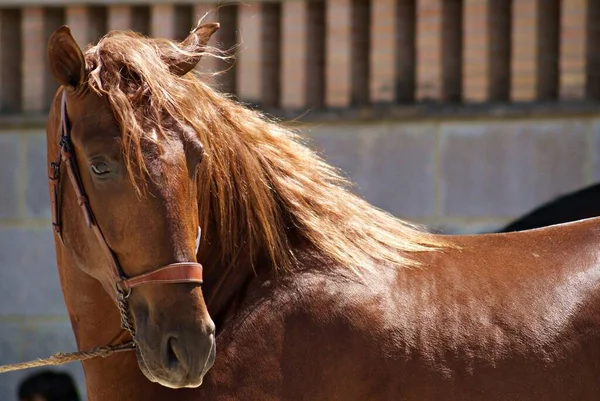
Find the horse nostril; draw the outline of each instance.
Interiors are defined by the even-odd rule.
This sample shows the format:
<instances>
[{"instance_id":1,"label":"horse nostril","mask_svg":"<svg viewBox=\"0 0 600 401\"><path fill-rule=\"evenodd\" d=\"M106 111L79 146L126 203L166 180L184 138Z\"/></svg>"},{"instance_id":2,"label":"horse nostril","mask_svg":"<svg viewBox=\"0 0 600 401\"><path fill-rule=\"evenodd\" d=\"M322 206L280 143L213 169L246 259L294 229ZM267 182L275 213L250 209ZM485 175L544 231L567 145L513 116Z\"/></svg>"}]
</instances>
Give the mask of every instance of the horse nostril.
<instances>
[{"instance_id":1,"label":"horse nostril","mask_svg":"<svg viewBox=\"0 0 600 401\"><path fill-rule=\"evenodd\" d=\"M181 354L180 353L179 346L180 344L175 336L168 336L165 345L165 349L164 353L165 359L165 368L170 369L176 369L181 365L185 365Z\"/></svg>"}]
</instances>

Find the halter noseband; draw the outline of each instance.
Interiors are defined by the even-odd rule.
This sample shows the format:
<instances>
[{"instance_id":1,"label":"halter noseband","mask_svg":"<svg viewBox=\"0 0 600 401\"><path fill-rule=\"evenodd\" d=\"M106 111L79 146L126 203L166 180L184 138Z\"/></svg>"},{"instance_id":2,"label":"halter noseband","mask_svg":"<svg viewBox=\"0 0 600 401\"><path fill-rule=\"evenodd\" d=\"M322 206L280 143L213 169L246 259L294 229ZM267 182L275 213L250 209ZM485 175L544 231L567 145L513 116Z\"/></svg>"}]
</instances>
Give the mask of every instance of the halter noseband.
<instances>
[{"instance_id":1,"label":"halter noseband","mask_svg":"<svg viewBox=\"0 0 600 401\"><path fill-rule=\"evenodd\" d=\"M108 245L94 217L85 192L74 156L74 151L71 140L66 109L66 93L63 88L61 104L60 151L56 161L50 164L51 206L53 228L64 245L61 226L60 209L60 172L61 162L65 163L68 174L79 204L85 217L87 226L91 228L108 260L117 294L116 300L121 314L121 324L124 329L128 330L135 340L135 331L130 318L127 300L133 288L150 283L203 283L203 269L201 264L194 262L173 263L159 268L153 271L135 276L127 277L121 268L116 257Z\"/></svg>"}]
</instances>

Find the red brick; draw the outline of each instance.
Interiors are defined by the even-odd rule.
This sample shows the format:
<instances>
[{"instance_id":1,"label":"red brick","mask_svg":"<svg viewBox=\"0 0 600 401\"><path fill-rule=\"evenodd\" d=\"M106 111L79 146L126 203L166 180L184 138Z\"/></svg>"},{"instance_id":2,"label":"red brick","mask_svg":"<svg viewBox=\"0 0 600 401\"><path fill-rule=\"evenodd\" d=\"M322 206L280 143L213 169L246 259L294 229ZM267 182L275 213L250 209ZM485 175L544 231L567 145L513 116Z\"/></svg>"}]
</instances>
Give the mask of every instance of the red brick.
<instances>
[{"instance_id":1,"label":"red brick","mask_svg":"<svg viewBox=\"0 0 600 401\"><path fill-rule=\"evenodd\" d=\"M239 31L241 47L238 53L237 60L238 67L237 70L238 95L240 99L244 101L259 104L261 97L261 56L262 50L261 31L263 23L263 15L260 3L240 4L239 13Z\"/></svg>"},{"instance_id":2,"label":"red brick","mask_svg":"<svg viewBox=\"0 0 600 401\"><path fill-rule=\"evenodd\" d=\"M309 5L307 1L291 1L282 3L282 51L281 104L283 108L301 108L307 106L307 100L306 96L308 52L313 50L308 48L308 39L309 17L308 8Z\"/></svg>"},{"instance_id":3,"label":"red brick","mask_svg":"<svg viewBox=\"0 0 600 401\"><path fill-rule=\"evenodd\" d=\"M132 11L131 7L127 5L118 4L108 5L108 15L107 28L109 31L116 30L126 30L131 28L131 23Z\"/></svg>"},{"instance_id":4,"label":"red brick","mask_svg":"<svg viewBox=\"0 0 600 401\"><path fill-rule=\"evenodd\" d=\"M107 32L107 28L106 24L107 18L106 7L93 7L77 5L67 7L65 16L67 24L70 26L73 36L81 48L85 48L89 44L96 41Z\"/></svg>"},{"instance_id":5,"label":"red brick","mask_svg":"<svg viewBox=\"0 0 600 401\"><path fill-rule=\"evenodd\" d=\"M107 29L110 30L130 30L147 35L149 34L150 10L148 6L133 6L117 4L108 6Z\"/></svg>"},{"instance_id":6,"label":"red brick","mask_svg":"<svg viewBox=\"0 0 600 401\"><path fill-rule=\"evenodd\" d=\"M44 80L46 65L43 49L44 37L44 9L41 7L27 7L23 9L23 16L21 31L23 38L23 60L21 77L23 90L22 109L27 112L43 110Z\"/></svg>"},{"instance_id":7,"label":"red brick","mask_svg":"<svg viewBox=\"0 0 600 401\"><path fill-rule=\"evenodd\" d=\"M65 23L63 10L59 8L25 7L22 11L22 19L21 32L23 43L23 51L21 85L23 90L22 101L22 110L26 112L43 112L47 110L59 85L49 71L47 65L46 48L49 37L54 30Z\"/></svg>"},{"instance_id":8,"label":"red brick","mask_svg":"<svg viewBox=\"0 0 600 401\"><path fill-rule=\"evenodd\" d=\"M557 0L521 0L513 3L512 18L512 45L513 51L511 61L511 99L517 101L547 100L556 99L558 91L558 42L559 36L558 29L559 4ZM533 79L523 79L519 76L533 70Z\"/></svg>"},{"instance_id":9,"label":"red brick","mask_svg":"<svg viewBox=\"0 0 600 401\"><path fill-rule=\"evenodd\" d=\"M241 100L261 105L267 107L275 107L279 105L280 57L280 3L253 3L240 6L240 30L242 47L238 57L239 61L238 76L238 94Z\"/></svg>"},{"instance_id":10,"label":"red brick","mask_svg":"<svg viewBox=\"0 0 600 401\"><path fill-rule=\"evenodd\" d=\"M560 99L580 99L584 98L586 94L587 40L586 36L587 32L588 15L587 10L589 0L562 0L561 18L560 45L561 50L560 61Z\"/></svg>"},{"instance_id":11,"label":"red brick","mask_svg":"<svg viewBox=\"0 0 600 401\"><path fill-rule=\"evenodd\" d=\"M352 0L351 7L351 30L352 34L351 45L351 103L354 105L363 105L369 103L369 86L370 66L369 62L370 48L369 38L370 34L370 0Z\"/></svg>"},{"instance_id":12,"label":"red brick","mask_svg":"<svg viewBox=\"0 0 600 401\"><path fill-rule=\"evenodd\" d=\"M462 73L461 69L462 61L462 44L460 35L462 23L462 2L458 0L422 0L417 3L417 80L416 97L420 100L428 99L448 101L461 99L461 91Z\"/></svg>"},{"instance_id":13,"label":"red brick","mask_svg":"<svg viewBox=\"0 0 600 401\"><path fill-rule=\"evenodd\" d=\"M154 37L182 40L188 35L195 22L192 18L193 14L191 6L185 5L161 4L156 4L151 7L150 34Z\"/></svg>"},{"instance_id":14,"label":"red brick","mask_svg":"<svg viewBox=\"0 0 600 401\"><path fill-rule=\"evenodd\" d=\"M240 41L242 45L238 54L238 72L237 77L239 98L244 101L261 105L267 107L276 107L279 103L280 45L280 5L276 3L253 3L240 5Z\"/></svg>"},{"instance_id":15,"label":"red brick","mask_svg":"<svg viewBox=\"0 0 600 401\"><path fill-rule=\"evenodd\" d=\"M509 41L510 35L510 6L503 0L464 0L463 51L463 97L465 101L476 101L507 100L508 96L510 59L510 45Z\"/></svg>"},{"instance_id":16,"label":"red brick","mask_svg":"<svg viewBox=\"0 0 600 401\"><path fill-rule=\"evenodd\" d=\"M372 102L391 102L395 100L396 94L395 86L396 72L396 64L398 48L396 44L396 36L398 19L397 0L373 0L371 5L372 9L371 16L371 55L370 60L371 64L370 69L370 97Z\"/></svg>"},{"instance_id":17,"label":"red brick","mask_svg":"<svg viewBox=\"0 0 600 401\"><path fill-rule=\"evenodd\" d=\"M346 107L350 105L351 101L351 91L352 33L351 29L352 23L352 0L329 0L326 4L326 62L325 85L325 102L328 107Z\"/></svg>"}]
</instances>

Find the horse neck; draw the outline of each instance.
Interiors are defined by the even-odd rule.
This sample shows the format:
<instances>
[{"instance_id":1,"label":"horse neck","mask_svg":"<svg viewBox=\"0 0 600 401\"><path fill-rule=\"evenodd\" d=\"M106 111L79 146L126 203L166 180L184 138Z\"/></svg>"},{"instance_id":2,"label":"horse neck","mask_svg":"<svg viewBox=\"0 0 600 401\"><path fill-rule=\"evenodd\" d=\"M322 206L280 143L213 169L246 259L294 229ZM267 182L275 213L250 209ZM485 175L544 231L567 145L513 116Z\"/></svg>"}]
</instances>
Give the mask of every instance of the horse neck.
<instances>
[{"instance_id":1,"label":"horse neck","mask_svg":"<svg viewBox=\"0 0 600 401\"><path fill-rule=\"evenodd\" d=\"M249 257L249 253L242 251L237 261L233 263L224 263L219 257L218 244L215 246L211 246L210 250L204 247L199 250L198 259L204 268L204 272L203 295L210 315L217 327L217 333L221 325L226 319L230 315L235 313L236 307L245 294L245 290L250 282L256 278L258 273L262 276L268 273L268 267L266 263L262 263L262 257L253 266ZM240 248L244 247L240 244Z\"/></svg>"},{"instance_id":2,"label":"horse neck","mask_svg":"<svg viewBox=\"0 0 600 401\"><path fill-rule=\"evenodd\" d=\"M252 264L250 254L247 250L247 245L239 244L239 258L233 263L226 264L216 255L219 255L218 242L211 241L212 235L208 233L207 240L199 251L198 260L204 267L203 295L209 312L216 325L218 334L221 328L228 318L234 316L251 292L264 281L275 279L275 269L265 251L259 252ZM307 268L315 268L323 264L321 259L317 262L309 244L294 234L290 234L289 241L297 258L298 265L294 269L303 270Z\"/></svg>"}]
</instances>

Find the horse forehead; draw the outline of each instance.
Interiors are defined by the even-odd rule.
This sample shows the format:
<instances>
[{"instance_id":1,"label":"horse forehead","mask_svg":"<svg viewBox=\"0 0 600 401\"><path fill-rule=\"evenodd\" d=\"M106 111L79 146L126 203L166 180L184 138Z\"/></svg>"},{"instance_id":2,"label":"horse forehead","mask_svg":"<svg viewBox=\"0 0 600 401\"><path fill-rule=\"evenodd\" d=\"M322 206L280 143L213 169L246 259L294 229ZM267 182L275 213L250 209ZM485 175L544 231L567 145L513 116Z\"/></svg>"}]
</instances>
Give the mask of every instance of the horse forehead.
<instances>
[{"instance_id":1,"label":"horse forehead","mask_svg":"<svg viewBox=\"0 0 600 401\"><path fill-rule=\"evenodd\" d=\"M160 181L168 181L172 179L180 178L178 173L186 171L182 168L185 164L186 160L183 143L177 139L169 137L165 138L154 135L150 137L150 133L147 133L148 137L143 140L141 146L142 153L149 172L157 178L161 178Z\"/></svg>"},{"instance_id":2,"label":"horse forehead","mask_svg":"<svg viewBox=\"0 0 600 401\"><path fill-rule=\"evenodd\" d=\"M82 114L73 120L73 127L83 131L90 135L96 134L105 136L109 131L116 135L120 133L119 127L110 110L100 110L91 110Z\"/></svg>"},{"instance_id":3,"label":"horse forehead","mask_svg":"<svg viewBox=\"0 0 600 401\"><path fill-rule=\"evenodd\" d=\"M108 114L113 115L109 103L105 97L101 97L95 93L86 86L73 93L67 93L67 113L70 118L75 118L87 115L97 115Z\"/></svg>"},{"instance_id":4,"label":"horse forehead","mask_svg":"<svg viewBox=\"0 0 600 401\"><path fill-rule=\"evenodd\" d=\"M88 92L86 95L73 96L67 100L67 117L74 129L84 135L86 140L90 136L100 135L105 136L109 133L113 133L113 136L118 135L120 130L109 104L98 96Z\"/></svg>"},{"instance_id":5,"label":"horse forehead","mask_svg":"<svg viewBox=\"0 0 600 401\"><path fill-rule=\"evenodd\" d=\"M99 96L88 89L72 96L67 98L67 112L69 120L73 122L72 127L81 134L80 140L104 143L106 139L113 139L122 137L121 128L107 99ZM180 166L186 161L184 141L186 140L186 129L171 118L165 118L162 122L162 133L159 134L157 128L149 128L144 131L139 143L140 149L149 171L163 176L171 170L180 170Z\"/></svg>"}]
</instances>

